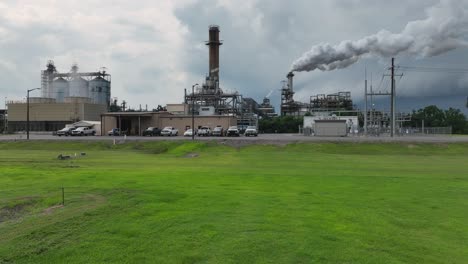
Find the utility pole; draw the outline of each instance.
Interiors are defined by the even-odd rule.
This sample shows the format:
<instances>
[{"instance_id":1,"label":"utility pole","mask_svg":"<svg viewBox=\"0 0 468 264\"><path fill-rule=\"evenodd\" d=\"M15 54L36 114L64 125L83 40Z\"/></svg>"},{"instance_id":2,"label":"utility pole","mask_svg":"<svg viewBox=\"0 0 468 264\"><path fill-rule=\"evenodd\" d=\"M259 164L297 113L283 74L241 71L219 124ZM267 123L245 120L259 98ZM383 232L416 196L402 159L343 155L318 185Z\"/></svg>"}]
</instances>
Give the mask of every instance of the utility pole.
<instances>
[{"instance_id":1,"label":"utility pole","mask_svg":"<svg viewBox=\"0 0 468 264\"><path fill-rule=\"evenodd\" d=\"M367 98L368 94L367 89L367 69L366 67L365 74L365 103L364 120L364 133L367 137L368 132L367 127L367 115L368 109Z\"/></svg>"},{"instance_id":2,"label":"utility pole","mask_svg":"<svg viewBox=\"0 0 468 264\"><path fill-rule=\"evenodd\" d=\"M30 110L29 103L29 93L32 91L40 89L41 88L34 88L32 89L28 89L27 92L27 121L26 126L27 136L27 140L29 140L30 125L29 114Z\"/></svg>"},{"instance_id":3,"label":"utility pole","mask_svg":"<svg viewBox=\"0 0 468 264\"><path fill-rule=\"evenodd\" d=\"M374 127L375 125L373 112L374 112L373 94L373 83L372 74L371 72L370 89L370 121L372 133L374 133Z\"/></svg>"},{"instance_id":4,"label":"utility pole","mask_svg":"<svg viewBox=\"0 0 468 264\"><path fill-rule=\"evenodd\" d=\"M198 84L194 84L193 86L192 84L192 141L194 141L195 137L195 133L194 116L194 97L195 99L194 91L194 87L197 86L198 86Z\"/></svg>"},{"instance_id":5,"label":"utility pole","mask_svg":"<svg viewBox=\"0 0 468 264\"><path fill-rule=\"evenodd\" d=\"M394 137L395 131L395 99L396 95L395 90L395 68L394 63L395 59L393 58L392 57L391 68L391 137Z\"/></svg>"}]
</instances>

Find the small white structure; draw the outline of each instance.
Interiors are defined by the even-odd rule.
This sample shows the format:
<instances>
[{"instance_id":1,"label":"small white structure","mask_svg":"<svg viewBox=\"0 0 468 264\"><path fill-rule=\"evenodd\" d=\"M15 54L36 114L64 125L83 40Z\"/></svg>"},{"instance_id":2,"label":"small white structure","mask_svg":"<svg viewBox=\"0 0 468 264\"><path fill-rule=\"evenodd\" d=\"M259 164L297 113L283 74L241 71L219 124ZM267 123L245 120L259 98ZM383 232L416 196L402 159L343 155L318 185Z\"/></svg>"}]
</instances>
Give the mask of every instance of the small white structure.
<instances>
[{"instance_id":1,"label":"small white structure","mask_svg":"<svg viewBox=\"0 0 468 264\"><path fill-rule=\"evenodd\" d=\"M200 106L199 111L199 115L202 116L211 116L215 115L215 107L213 106Z\"/></svg>"},{"instance_id":2,"label":"small white structure","mask_svg":"<svg viewBox=\"0 0 468 264\"><path fill-rule=\"evenodd\" d=\"M316 120L315 125L314 132L315 136L329 136L342 137L347 136L347 131L346 120L330 119L328 120Z\"/></svg>"},{"instance_id":3,"label":"small white structure","mask_svg":"<svg viewBox=\"0 0 468 264\"><path fill-rule=\"evenodd\" d=\"M340 132L339 135L334 135L337 133L333 133L329 136L346 136L347 134L351 134L356 133L359 129L358 116L342 116L330 115L327 113L321 113L314 116L304 116L303 126L305 135L317 135L316 130L317 132L317 122L324 120L339 120L344 121L346 134L344 135ZM321 128L332 126L332 122L327 125L324 123L320 124ZM339 126L341 132L342 122L337 122L335 125L337 130ZM320 134L323 136L324 131L322 130Z\"/></svg>"}]
</instances>

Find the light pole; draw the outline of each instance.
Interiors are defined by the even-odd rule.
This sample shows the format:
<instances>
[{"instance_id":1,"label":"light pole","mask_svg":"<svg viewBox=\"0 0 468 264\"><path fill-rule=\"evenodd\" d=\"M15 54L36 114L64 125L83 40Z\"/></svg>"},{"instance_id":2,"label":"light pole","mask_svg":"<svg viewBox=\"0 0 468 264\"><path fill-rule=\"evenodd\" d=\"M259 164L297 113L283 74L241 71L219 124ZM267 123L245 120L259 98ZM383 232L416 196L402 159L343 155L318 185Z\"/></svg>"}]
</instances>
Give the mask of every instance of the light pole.
<instances>
[{"instance_id":1,"label":"light pole","mask_svg":"<svg viewBox=\"0 0 468 264\"><path fill-rule=\"evenodd\" d=\"M7 111L7 98L5 95L5 102L4 102L5 104L3 120L4 124L4 134L8 133L7 132L7 121L6 117Z\"/></svg>"},{"instance_id":2,"label":"light pole","mask_svg":"<svg viewBox=\"0 0 468 264\"><path fill-rule=\"evenodd\" d=\"M28 89L27 92L27 122L26 126L27 134L27 140L29 140L30 123L29 118L29 111L30 113L29 104L29 93L32 91L40 89L41 88L34 88L32 89Z\"/></svg>"},{"instance_id":3,"label":"light pole","mask_svg":"<svg viewBox=\"0 0 468 264\"><path fill-rule=\"evenodd\" d=\"M192 142L195 138L195 134L194 121L194 87L198 85L199 84L196 84L192 85L192 107L191 105L192 111Z\"/></svg>"}]
</instances>

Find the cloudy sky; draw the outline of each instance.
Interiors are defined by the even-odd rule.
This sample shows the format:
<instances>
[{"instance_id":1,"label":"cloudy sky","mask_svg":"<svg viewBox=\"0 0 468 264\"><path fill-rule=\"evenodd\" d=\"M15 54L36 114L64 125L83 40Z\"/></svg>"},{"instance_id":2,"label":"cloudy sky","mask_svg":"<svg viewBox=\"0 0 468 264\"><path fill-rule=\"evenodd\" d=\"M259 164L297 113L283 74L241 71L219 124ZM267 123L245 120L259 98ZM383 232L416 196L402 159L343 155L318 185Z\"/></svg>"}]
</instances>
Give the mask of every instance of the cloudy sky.
<instances>
[{"instance_id":1,"label":"cloudy sky","mask_svg":"<svg viewBox=\"0 0 468 264\"><path fill-rule=\"evenodd\" d=\"M357 40L376 33L383 29L396 33L402 32L409 21L426 19L428 8L437 4L440 0L421 0L403 1L397 4L386 0L319 0L315 1L303 0L280 1L264 0L160 0L156 1L100 0L67 1L63 0L1 0L0 6L0 101L24 99L26 89L40 86L40 73L45 67L47 60L53 60L59 71L68 72L73 63L77 63L82 71L95 71L105 66L112 75L112 97L127 101L131 107L148 104L149 108L182 101L184 88L190 88L192 84L202 82L208 70L208 52L204 43L208 38L208 26L213 23L220 26L223 44L220 54L220 76L223 89L232 91L236 90L259 101L273 89L272 100L277 106L280 100L279 91L281 84L294 61L317 44L325 43L336 44L344 40ZM365 67L372 77L375 89L387 90L386 82L381 79L391 59L366 54L356 63L346 68L333 71L297 72L295 80L296 100L307 101L310 95L343 91L351 91L354 100L359 104L362 100ZM425 73L403 72L404 76L398 81L399 106L403 111L429 104L438 104L442 107L454 106L458 108L464 107L468 93L468 73ZM441 55L429 58L401 53L396 58L398 65L431 67L468 68L468 48L460 47ZM468 0L453 0L462 9L468 7ZM387 107L383 101L378 103L383 108Z\"/></svg>"}]
</instances>

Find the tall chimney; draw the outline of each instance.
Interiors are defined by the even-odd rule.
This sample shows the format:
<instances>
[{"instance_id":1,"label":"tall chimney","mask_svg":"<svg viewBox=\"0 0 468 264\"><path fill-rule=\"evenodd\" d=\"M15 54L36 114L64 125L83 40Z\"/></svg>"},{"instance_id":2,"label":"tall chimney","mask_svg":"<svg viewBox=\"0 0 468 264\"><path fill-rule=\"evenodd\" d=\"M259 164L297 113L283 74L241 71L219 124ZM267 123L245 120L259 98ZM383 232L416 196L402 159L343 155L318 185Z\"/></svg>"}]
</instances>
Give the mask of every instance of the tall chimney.
<instances>
[{"instance_id":1,"label":"tall chimney","mask_svg":"<svg viewBox=\"0 0 468 264\"><path fill-rule=\"evenodd\" d=\"M219 39L219 26L215 25L211 25L209 28L209 41L205 42L207 43L205 44L209 46L209 76L211 77L215 77L216 80L219 80L219 46L223 44L221 43Z\"/></svg>"},{"instance_id":2,"label":"tall chimney","mask_svg":"<svg viewBox=\"0 0 468 264\"><path fill-rule=\"evenodd\" d=\"M288 86L291 91L293 91L293 79L294 75L293 72L289 72L287 76L288 82Z\"/></svg>"}]
</instances>

